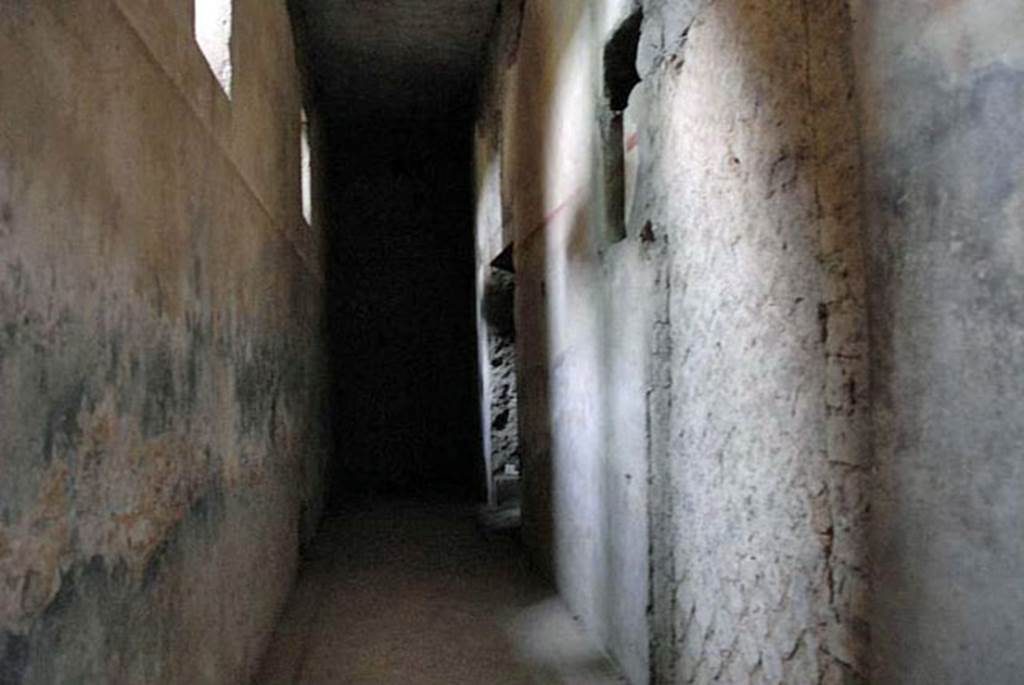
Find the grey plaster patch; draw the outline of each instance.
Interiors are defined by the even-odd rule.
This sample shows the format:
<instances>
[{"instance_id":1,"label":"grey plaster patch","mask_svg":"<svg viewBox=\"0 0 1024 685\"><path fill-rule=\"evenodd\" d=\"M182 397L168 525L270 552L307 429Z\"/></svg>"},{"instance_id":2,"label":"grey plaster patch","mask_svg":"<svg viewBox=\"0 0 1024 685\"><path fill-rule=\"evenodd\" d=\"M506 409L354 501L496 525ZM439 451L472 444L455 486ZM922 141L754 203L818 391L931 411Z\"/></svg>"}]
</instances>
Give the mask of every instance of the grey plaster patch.
<instances>
[{"instance_id":1,"label":"grey plaster patch","mask_svg":"<svg viewBox=\"0 0 1024 685\"><path fill-rule=\"evenodd\" d=\"M31 644L26 636L3 631L0 635L0 685L22 685L31 655Z\"/></svg>"}]
</instances>

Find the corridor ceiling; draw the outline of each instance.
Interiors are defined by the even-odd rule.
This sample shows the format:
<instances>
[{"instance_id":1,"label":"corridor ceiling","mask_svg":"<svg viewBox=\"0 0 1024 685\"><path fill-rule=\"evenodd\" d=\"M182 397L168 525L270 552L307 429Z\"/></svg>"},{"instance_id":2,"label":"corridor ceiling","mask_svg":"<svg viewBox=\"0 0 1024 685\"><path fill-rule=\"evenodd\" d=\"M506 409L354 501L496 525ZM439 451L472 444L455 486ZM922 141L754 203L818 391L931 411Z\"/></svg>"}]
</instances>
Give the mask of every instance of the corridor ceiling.
<instances>
[{"instance_id":1,"label":"corridor ceiling","mask_svg":"<svg viewBox=\"0 0 1024 685\"><path fill-rule=\"evenodd\" d=\"M291 0L300 22L300 40L304 45L316 95L327 116L353 116L358 118L443 116L464 105L479 77L487 40L501 0Z\"/></svg>"}]
</instances>

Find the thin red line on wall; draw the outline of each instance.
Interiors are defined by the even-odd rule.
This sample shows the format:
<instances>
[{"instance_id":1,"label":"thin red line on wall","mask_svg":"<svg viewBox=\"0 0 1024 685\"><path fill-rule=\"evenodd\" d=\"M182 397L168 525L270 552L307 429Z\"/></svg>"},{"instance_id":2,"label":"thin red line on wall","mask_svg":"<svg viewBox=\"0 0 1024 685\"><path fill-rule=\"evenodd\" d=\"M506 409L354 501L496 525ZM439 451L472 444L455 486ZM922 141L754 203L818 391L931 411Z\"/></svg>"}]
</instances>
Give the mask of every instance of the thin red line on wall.
<instances>
[{"instance_id":1,"label":"thin red line on wall","mask_svg":"<svg viewBox=\"0 0 1024 685\"><path fill-rule=\"evenodd\" d=\"M561 203L547 213L542 220L537 223L525 237L522 242L528 241L533 235L542 230L567 209L576 204L584 193L586 186L581 186L574 191Z\"/></svg>"}]
</instances>

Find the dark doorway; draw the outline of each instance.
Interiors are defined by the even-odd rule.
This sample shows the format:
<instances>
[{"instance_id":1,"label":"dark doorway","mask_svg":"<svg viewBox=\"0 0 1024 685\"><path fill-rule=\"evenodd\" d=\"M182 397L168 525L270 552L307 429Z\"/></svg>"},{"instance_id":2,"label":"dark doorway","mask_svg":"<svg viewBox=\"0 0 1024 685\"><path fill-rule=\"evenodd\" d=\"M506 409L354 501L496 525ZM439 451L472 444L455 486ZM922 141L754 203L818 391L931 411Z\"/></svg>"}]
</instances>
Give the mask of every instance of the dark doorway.
<instances>
[{"instance_id":1,"label":"dark doorway","mask_svg":"<svg viewBox=\"0 0 1024 685\"><path fill-rule=\"evenodd\" d=\"M325 209L328 246L329 352L334 364L333 419L335 454L333 477L335 494L446 495L481 497L484 488L477 390L473 231L473 201L470 123L447 120L374 120L370 116L361 121L338 121L329 127L325 163L329 201Z\"/></svg>"}]
</instances>

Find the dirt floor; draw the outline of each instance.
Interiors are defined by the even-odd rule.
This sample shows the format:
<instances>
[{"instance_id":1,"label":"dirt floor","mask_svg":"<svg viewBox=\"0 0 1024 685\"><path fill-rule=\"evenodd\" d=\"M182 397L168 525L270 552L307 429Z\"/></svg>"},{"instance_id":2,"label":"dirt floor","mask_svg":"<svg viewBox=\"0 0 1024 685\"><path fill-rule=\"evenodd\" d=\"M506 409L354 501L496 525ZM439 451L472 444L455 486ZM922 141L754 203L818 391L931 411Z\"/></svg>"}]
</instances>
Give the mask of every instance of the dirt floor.
<instances>
[{"instance_id":1,"label":"dirt floor","mask_svg":"<svg viewBox=\"0 0 1024 685\"><path fill-rule=\"evenodd\" d=\"M427 685L550 683L600 684L625 682L548 585L530 571L516 539L508 533L486 534L479 528L473 508L455 505L391 502L363 506L329 517L313 547L265 661L258 685L396 684Z\"/></svg>"}]
</instances>

